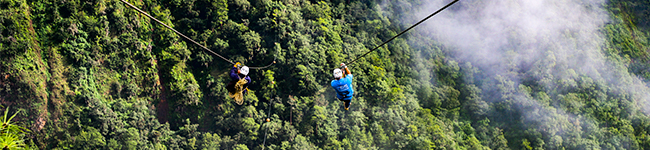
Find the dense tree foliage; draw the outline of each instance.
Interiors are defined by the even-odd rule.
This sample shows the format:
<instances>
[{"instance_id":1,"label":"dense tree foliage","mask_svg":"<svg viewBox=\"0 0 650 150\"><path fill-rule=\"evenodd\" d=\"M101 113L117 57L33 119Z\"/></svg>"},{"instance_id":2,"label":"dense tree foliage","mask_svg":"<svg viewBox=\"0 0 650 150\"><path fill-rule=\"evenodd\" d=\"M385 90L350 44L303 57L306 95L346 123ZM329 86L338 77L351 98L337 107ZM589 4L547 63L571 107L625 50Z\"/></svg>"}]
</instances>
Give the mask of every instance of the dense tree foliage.
<instances>
[{"instance_id":1,"label":"dense tree foliage","mask_svg":"<svg viewBox=\"0 0 650 150\"><path fill-rule=\"evenodd\" d=\"M647 19L650 15L650 2L627 0L611 0L602 5L612 19L599 29L606 42L598 51L605 54L607 62L615 65L594 70L602 75L612 70L621 81L589 76L572 66L555 65L556 55L550 51L528 64L502 63L510 71L494 74L489 70L455 57L454 49L421 32L412 31L349 65L354 77L355 97L350 111L344 110L330 87L331 70L363 54L408 27L403 19L413 15L410 8L423 4L421 0L385 1L363 0L158 0L131 0L127 1L210 49L235 62L242 62L249 66L261 66L277 61L267 69L251 71L252 84L243 105L237 105L227 96L228 71L233 65L197 46L118 0L0 0L0 104L20 110L14 121L21 122L32 131L26 137L40 149L342 149L650 149L650 123L647 99L639 96L648 93L626 90L631 86L649 87L650 73L650 24ZM484 0L460 1L449 10L479 8ZM523 44L513 43L507 47L513 55L526 52ZM644 84L632 84L638 75Z\"/></svg>"}]
</instances>

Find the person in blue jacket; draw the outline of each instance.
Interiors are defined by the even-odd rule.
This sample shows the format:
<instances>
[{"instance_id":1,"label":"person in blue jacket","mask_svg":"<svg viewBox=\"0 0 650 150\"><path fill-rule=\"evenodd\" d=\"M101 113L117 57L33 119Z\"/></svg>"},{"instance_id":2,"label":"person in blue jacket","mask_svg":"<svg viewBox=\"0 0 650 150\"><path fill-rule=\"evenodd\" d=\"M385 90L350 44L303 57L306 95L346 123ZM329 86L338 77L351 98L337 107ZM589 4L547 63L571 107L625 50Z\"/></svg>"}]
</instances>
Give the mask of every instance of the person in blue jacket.
<instances>
[{"instance_id":1,"label":"person in blue jacket","mask_svg":"<svg viewBox=\"0 0 650 150\"><path fill-rule=\"evenodd\" d=\"M343 70L336 68L333 72L334 78L335 78L331 83L332 88L337 92L337 97L339 100L344 102L345 110L349 110L348 109L350 105L354 92L352 85L353 76L350 71L344 63L341 63L341 67L345 69L345 76L342 71Z\"/></svg>"},{"instance_id":2,"label":"person in blue jacket","mask_svg":"<svg viewBox=\"0 0 650 150\"><path fill-rule=\"evenodd\" d=\"M249 70L250 69L246 66L242 66L238 61L231 69L230 74L229 72L232 81L227 85L227 89L229 89L229 91L233 91L230 89L234 89L235 84L240 80L243 78L243 79L247 80L247 83L243 85L243 93L246 93L248 89L247 88L248 86L251 82L250 76L248 76Z\"/></svg>"}]
</instances>

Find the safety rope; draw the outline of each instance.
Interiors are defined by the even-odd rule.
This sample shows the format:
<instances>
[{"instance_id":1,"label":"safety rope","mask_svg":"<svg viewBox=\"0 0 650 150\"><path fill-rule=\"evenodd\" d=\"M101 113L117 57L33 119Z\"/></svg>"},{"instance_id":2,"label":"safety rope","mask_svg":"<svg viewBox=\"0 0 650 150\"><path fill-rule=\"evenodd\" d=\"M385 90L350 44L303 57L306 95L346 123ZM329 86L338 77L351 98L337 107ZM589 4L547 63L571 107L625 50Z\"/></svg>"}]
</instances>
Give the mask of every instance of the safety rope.
<instances>
[{"instance_id":1,"label":"safety rope","mask_svg":"<svg viewBox=\"0 0 650 150\"><path fill-rule=\"evenodd\" d=\"M269 67L276 63L276 59L274 56L274 59L272 63L262 67L249 67L249 69L264 69Z\"/></svg>"},{"instance_id":2,"label":"safety rope","mask_svg":"<svg viewBox=\"0 0 650 150\"><path fill-rule=\"evenodd\" d=\"M349 65L353 63L360 58L364 57L365 56L371 52L374 51L380 47L381 47L391 41L408 31L422 23L438 13L452 5L458 1L460 0L453 0L455 1L451 2L445 6L433 13L427 17L421 20L415 24L404 30L400 33L388 40L384 42L378 46L367 52L359 57L358 57L350 62L347 63L347 65Z\"/></svg>"}]
</instances>

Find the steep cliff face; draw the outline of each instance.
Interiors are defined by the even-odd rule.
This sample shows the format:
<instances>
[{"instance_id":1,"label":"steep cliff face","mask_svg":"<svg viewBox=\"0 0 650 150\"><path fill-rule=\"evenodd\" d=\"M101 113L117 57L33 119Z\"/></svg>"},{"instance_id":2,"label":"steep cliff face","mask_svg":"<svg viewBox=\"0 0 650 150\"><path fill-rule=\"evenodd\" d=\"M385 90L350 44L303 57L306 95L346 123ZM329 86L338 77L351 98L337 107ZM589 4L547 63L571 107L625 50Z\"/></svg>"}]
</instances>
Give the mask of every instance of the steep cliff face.
<instances>
[{"instance_id":1,"label":"steep cliff face","mask_svg":"<svg viewBox=\"0 0 650 150\"><path fill-rule=\"evenodd\" d=\"M48 50L43 50L38 39L38 35L35 30L32 18L31 8L23 1L11 2L3 2L3 6L1 19L3 22L1 34L2 44L1 58L0 72L3 76L0 86L3 87L0 91L0 104L4 106L22 106L21 109L25 111L21 115L29 116L18 119L18 121L25 122L31 122L29 128L37 132L41 131L49 119L48 112L48 103L50 102L49 83L51 75L50 68L44 55L48 53Z\"/></svg>"}]
</instances>

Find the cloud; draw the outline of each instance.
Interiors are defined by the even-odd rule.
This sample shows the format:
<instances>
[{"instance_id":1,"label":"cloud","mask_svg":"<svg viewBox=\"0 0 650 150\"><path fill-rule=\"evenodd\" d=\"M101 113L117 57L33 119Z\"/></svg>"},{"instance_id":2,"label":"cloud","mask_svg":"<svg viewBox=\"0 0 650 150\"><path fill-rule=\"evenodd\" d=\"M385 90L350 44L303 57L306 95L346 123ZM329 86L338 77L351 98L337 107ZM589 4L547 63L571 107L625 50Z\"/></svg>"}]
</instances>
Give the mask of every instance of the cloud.
<instances>
[{"instance_id":1,"label":"cloud","mask_svg":"<svg viewBox=\"0 0 650 150\"><path fill-rule=\"evenodd\" d=\"M503 73L507 68L493 68L498 64L503 64L510 60L517 62L528 62L536 60L543 56L545 51L550 51L554 53L559 61L577 65L584 64L594 64L592 59L600 59L598 51L602 40L598 34L598 30L607 20L607 15L598 5L604 1L598 0L588 2L564 0L557 1L547 0L502 0L484 1L470 0L460 2L424 23L422 27L418 27L416 32L425 32L434 37L446 46L456 48L456 56L464 60L469 60L480 67L489 67ZM422 18L445 5L449 1L429 1L416 11L416 17L410 19ZM582 57L587 59L580 61L574 61L568 57ZM509 51L516 52L516 55L507 54Z\"/></svg>"},{"instance_id":2,"label":"cloud","mask_svg":"<svg viewBox=\"0 0 650 150\"><path fill-rule=\"evenodd\" d=\"M505 75L509 72L527 73L539 78L552 78L556 80L574 80L582 76L586 76L598 81L606 81L608 86L617 87L616 92L627 95L639 104L643 105L644 113L650 114L647 103L650 91L648 84L635 75L628 72L624 64L609 61L603 53L603 47L606 42L600 30L610 20L607 11L601 6L606 2L603 0L463 0L432 18L412 31L425 34L435 39L450 49L453 57L462 62L470 62L493 79L496 75ZM416 5L412 12L413 17L405 17L401 22L405 25L410 25L421 19L450 2L450 0L425 1L423 5ZM516 76L508 76L518 84L521 80ZM556 82L547 82L547 87L555 87Z\"/></svg>"},{"instance_id":3,"label":"cloud","mask_svg":"<svg viewBox=\"0 0 650 150\"><path fill-rule=\"evenodd\" d=\"M603 52L603 48L607 42L603 37L601 30L610 20L607 12L603 7L605 0L463 0L435 16L411 32L416 32L424 34L438 41L448 49L453 58L461 62L469 62L485 74L483 78L498 83L497 78L504 77L514 82L516 87L525 80L533 80L542 86L547 87L546 92L550 93L556 87L563 87L568 90L579 88L577 81L584 77L592 78L595 83L610 89L602 90L609 95L614 94L631 100L642 108L630 107L629 113L633 113L639 109L646 115L650 115L650 89L646 83L638 77L628 72L624 64L609 60ZM512 100L519 105L529 106L535 109L522 109L524 121L545 124L550 117L562 120L574 120L572 129L580 130L580 124L575 122L591 122L582 117L577 118L566 110L559 108L544 107L531 97L525 97ZM403 13L416 15L410 17L403 17L401 21L405 26L409 26L452 1L450 0L429 0L420 5L414 5L412 11ZM491 98L483 98L487 101L498 101L503 100L499 94L485 93L483 95L495 95ZM483 86L482 92L500 92L491 86ZM529 94L516 89L514 95L525 95ZM547 130L554 125L546 124ZM555 116L544 116L544 114L552 114ZM556 132L561 135L565 132Z\"/></svg>"}]
</instances>

